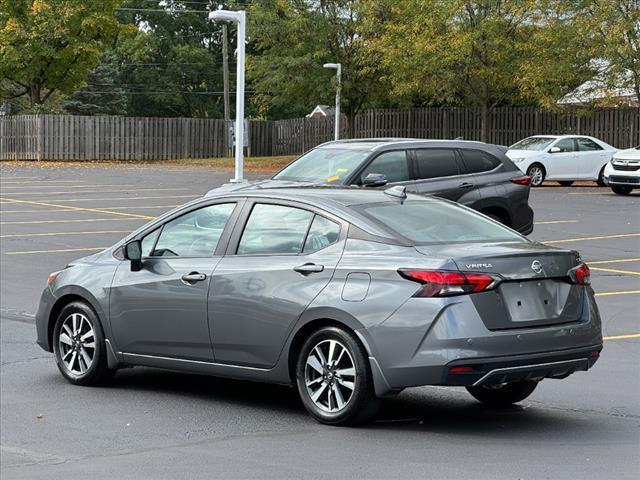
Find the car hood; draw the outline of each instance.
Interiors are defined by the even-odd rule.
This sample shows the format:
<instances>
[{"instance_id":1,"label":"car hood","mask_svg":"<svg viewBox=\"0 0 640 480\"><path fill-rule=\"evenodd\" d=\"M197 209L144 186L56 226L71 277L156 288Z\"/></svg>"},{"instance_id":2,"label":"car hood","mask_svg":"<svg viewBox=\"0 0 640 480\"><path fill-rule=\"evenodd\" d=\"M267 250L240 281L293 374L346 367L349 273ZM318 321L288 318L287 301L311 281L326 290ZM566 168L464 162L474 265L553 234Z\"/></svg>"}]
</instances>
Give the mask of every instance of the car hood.
<instances>
[{"instance_id":1,"label":"car hood","mask_svg":"<svg viewBox=\"0 0 640 480\"><path fill-rule=\"evenodd\" d=\"M640 150L637 146L636 148L632 148L618 151L613 155L613 160L625 160L640 161Z\"/></svg>"},{"instance_id":2,"label":"car hood","mask_svg":"<svg viewBox=\"0 0 640 480\"><path fill-rule=\"evenodd\" d=\"M519 158L531 158L540 156L545 153L542 151L520 150L516 150L510 149L505 153L510 159Z\"/></svg>"}]
</instances>

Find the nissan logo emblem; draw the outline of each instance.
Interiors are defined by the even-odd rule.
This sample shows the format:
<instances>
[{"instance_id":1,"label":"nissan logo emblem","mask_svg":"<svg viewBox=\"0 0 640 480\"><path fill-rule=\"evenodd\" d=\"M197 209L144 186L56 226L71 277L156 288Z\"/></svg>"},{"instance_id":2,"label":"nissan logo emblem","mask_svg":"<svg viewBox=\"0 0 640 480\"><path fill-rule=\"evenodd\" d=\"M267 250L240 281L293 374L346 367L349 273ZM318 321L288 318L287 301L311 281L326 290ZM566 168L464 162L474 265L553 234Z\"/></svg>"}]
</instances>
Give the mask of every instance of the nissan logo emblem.
<instances>
[{"instance_id":1,"label":"nissan logo emblem","mask_svg":"<svg viewBox=\"0 0 640 480\"><path fill-rule=\"evenodd\" d=\"M536 260L534 260L531 265L531 269L536 273L538 274L542 273L543 269L543 267L540 261Z\"/></svg>"}]
</instances>

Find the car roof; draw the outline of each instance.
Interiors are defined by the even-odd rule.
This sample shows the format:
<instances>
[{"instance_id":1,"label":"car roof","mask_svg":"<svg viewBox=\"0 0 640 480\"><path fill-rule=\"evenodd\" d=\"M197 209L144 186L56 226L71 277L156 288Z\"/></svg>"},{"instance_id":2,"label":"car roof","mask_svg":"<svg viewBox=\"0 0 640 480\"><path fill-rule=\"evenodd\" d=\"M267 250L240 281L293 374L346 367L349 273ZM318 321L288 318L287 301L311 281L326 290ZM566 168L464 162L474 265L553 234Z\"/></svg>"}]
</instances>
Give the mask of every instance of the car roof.
<instances>
[{"instance_id":1,"label":"car roof","mask_svg":"<svg viewBox=\"0 0 640 480\"><path fill-rule=\"evenodd\" d=\"M391 138L368 138L364 139L357 139L341 140L326 142L315 148L339 148L370 151L379 151L397 148L416 148L428 146L435 146L458 147L460 148L472 146L476 148L486 148L492 146L483 142L464 140L440 139Z\"/></svg>"},{"instance_id":2,"label":"car roof","mask_svg":"<svg viewBox=\"0 0 640 480\"><path fill-rule=\"evenodd\" d=\"M338 186L303 186L276 188L270 187L262 188L257 185L252 188L242 188L230 191L220 191L212 190L207 194L207 198L228 198L235 197L258 198L265 198L313 204L325 209L337 206L348 207L356 205L398 201L398 198L388 194L383 190L358 187ZM407 193L407 199L417 199L424 200L431 197Z\"/></svg>"}]
</instances>

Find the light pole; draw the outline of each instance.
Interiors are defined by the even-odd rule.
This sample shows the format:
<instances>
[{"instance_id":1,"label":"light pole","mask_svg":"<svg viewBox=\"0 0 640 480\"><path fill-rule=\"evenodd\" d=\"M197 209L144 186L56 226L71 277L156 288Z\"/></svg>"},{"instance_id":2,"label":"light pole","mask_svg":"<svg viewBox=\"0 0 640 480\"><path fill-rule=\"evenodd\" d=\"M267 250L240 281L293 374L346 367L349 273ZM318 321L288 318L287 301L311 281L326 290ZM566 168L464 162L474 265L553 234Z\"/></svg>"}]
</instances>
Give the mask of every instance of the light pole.
<instances>
[{"instance_id":1,"label":"light pole","mask_svg":"<svg viewBox=\"0 0 640 480\"><path fill-rule=\"evenodd\" d=\"M244 181L243 176L244 117L244 97L245 75L245 36L246 16L245 11L216 10L209 14L209 19L215 22L232 22L237 24L237 61L236 84L236 109L235 132L235 177L230 181L233 183L240 183Z\"/></svg>"},{"instance_id":2,"label":"light pole","mask_svg":"<svg viewBox=\"0 0 640 480\"><path fill-rule=\"evenodd\" d=\"M335 140L339 140L340 132L340 103L341 81L341 63L325 63L322 67L329 69L335 69L336 71L337 86L336 89L335 112L335 132L334 134Z\"/></svg>"}]
</instances>

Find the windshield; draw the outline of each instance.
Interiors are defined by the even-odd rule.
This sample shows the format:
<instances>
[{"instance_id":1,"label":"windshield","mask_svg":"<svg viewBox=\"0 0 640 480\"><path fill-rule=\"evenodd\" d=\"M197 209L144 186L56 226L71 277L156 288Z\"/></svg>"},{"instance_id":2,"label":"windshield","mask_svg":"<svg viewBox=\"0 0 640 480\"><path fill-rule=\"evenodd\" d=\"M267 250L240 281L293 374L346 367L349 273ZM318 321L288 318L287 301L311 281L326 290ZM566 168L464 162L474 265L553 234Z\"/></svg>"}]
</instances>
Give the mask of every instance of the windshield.
<instances>
[{"instance_id":1,"label":"windshield","mask_svg":"<svg viewBox=\"0 0 640 480\"><path fill-rule=\"evenodd\" d=\"M363 205L361 209L362 213L385 225L403 237L418 245L451 243L488 242L524 242L526 239L507 228L478 213L445 202L433 200L417 200L401 202Z\"/></svg>"},{"instance_id":2,"label":"windshield","mask_svg":"<svg viewBox=\"0 0 640 480\"><path fill-rule=\"evenodd\" d=\"M344 184L346 179L357 169L370 153L369 151L338 148L317 148L305 154L284 169L273 177L274 179L312 182L317 183Z\"/></svg>"},{"instance_id":3,"label":"windshield","mask_svg":"<svg viewBox=\"0 0 640 480\"><path fill-rule=\"evenodd\" d=\"M513 145L508 149L513 150L520 150L539 151L543 150L549 146L556 138L544 137L530 137L522 140Z\"/></svg>"}]
</instances>

